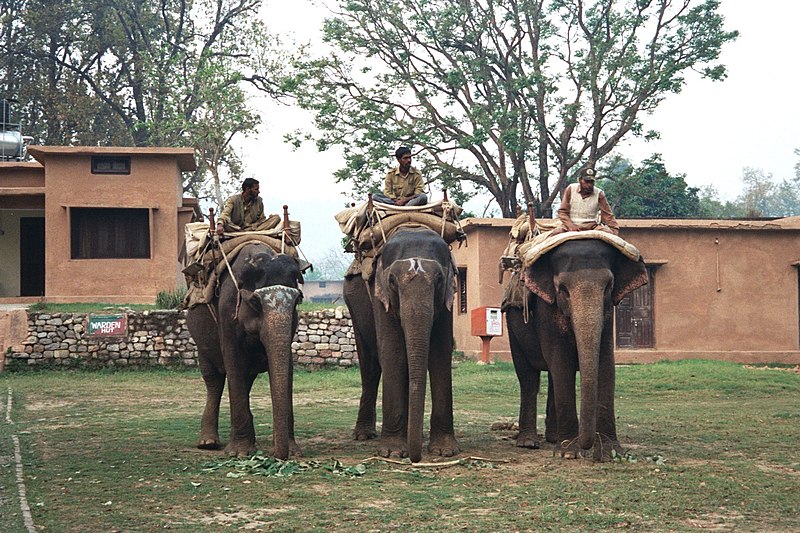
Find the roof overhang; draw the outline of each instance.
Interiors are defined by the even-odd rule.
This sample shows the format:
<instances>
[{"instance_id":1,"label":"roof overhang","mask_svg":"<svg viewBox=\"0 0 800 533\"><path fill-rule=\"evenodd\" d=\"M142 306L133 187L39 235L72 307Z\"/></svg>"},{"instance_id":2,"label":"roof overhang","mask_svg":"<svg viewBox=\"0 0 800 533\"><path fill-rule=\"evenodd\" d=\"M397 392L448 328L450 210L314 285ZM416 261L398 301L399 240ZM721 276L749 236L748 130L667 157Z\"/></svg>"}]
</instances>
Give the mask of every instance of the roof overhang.
<instances>
[{"instance_id":1,"label":"roof overhang","mask_svg":"<svg viewBox=\"0 0 800 533\"><path fill-rule=\"evenodd\" d=\"M44 165L47 158L56 155L67 155L90 156L96 155L113 156L139 156L162 157L171 157L175 159L181 171L194 171L197 167L194 155L194 149L178 147L106 147L84 146L71 146L67 147L34 145L27 148L28 153Z\"/></svg>"}]
</instances>

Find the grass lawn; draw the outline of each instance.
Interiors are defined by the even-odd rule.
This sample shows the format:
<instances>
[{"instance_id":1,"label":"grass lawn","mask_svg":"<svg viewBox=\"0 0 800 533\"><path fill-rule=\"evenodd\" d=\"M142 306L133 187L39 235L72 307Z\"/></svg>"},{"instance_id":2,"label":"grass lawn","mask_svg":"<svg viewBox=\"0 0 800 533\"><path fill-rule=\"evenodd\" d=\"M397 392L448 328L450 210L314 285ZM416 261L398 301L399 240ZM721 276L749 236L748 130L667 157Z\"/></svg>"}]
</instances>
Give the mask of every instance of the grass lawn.
<instances>
[{"instance_id":1,"label":"grass lawn","mask_svg":"<svg viewBox=\"0 0 800 533\"><path fill-rule=\"evenodd\" d=\"M617 409L619 438L630 453L617 462L595 464L588 460L568 461L554 458L550 450L523 450L515 448L510 431L490 431L492 423L517 420L518 384L511 364L483 366L461 361L454 370L455 421L462 452L459 463L424 455L423 462L445 461L446 465L417 467L374 460L375 443L350 440L360 393L358 370L297 371L295 379L296 434L305 456L299 461L274 466L263 460L226 462L222 454L194 448L205 393L199 373L189 371L49 371L0 374L0 531L25 531L16 476L13 435L19 439L26 496L37 531L221 531L229 528L290 531L390 530L431 531L597 530L678 531L709 529L720 531L800 531L800 375L794 372L706 361L686 361L617 368ZM269 449L271 417L267 378L261 377L254 386L253 407L260 449ZM221 435L228 437L228 411L222 410Z\"/></svg>"}]
</instances>

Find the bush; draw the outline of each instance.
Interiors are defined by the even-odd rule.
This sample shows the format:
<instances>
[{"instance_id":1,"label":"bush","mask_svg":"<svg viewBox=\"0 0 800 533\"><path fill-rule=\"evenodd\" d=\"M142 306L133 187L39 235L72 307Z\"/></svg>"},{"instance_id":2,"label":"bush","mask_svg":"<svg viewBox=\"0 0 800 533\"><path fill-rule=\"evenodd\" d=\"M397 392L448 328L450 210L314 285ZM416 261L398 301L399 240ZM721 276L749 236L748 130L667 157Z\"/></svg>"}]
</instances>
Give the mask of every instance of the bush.
<instances>
[{"instance_id":1,"label":"bush","mask_svg":"<svg viewBox=\"0 0 800 533\"><path fill-rule=\"evenodd\" d=\"M180 288L174 291L160 291L156 298L156 305L158 309L178 309L182 304L187 291L185 288Z\"/></svg>"}]
</instances>

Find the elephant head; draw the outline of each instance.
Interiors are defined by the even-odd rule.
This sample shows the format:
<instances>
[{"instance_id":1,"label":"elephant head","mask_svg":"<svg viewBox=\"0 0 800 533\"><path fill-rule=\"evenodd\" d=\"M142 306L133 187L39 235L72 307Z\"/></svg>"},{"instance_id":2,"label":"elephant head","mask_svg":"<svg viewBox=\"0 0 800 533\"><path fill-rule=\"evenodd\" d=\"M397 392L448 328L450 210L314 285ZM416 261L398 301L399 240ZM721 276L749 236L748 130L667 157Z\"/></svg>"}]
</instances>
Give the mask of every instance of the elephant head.
<instances>
[{"instance_id":1,"label":"elephant head","mask_svg":"<svg viewBox=\"0 0 800 533\"><path fill-rule=\"evenodd\" d=\"M557 306L555 322L563 335L574 334L575 344L581 376L581 407L578 445L584 449L592 448L595 438L598 402L598 377L601 352L608 357L613 366L612 325L612 308L628 293L647 282L647 273L643 260L633 261L605 242L594 239L566 241L525 269L524 280L527 287L547 304Z\"/></svg>"},{"instance_id":2,"label":"elephant head","mask_svg":"<svg viewBox=\"0 0 800 533\"><path fill-rule=\"evenodd\" d=\"M401 325L408 371L408 399L407 444L409 457L415 462L421 460L423 422L427 375L431 353L432 337L447 335L446 349L452 350L452 335L449 331L434 331L434 326L444 315L452 313L452 307L456 269L447 245L435 233L429 232L440 242L433 253L417 240L415 247L407 247L404 252L399 252L387 245L386 249L378 261L375 274L374 296L389 316Z\"/></svg>"}]
</instances>

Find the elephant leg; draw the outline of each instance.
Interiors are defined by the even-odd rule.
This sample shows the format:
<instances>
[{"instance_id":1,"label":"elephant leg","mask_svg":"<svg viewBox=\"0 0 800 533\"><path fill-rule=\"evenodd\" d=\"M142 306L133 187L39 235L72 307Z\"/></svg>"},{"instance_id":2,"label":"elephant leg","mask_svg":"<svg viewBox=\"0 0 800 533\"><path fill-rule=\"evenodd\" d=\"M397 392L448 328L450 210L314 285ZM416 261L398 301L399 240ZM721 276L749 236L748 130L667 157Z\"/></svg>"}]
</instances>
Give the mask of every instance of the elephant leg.
<instances>
[{"instance_id":1,"label":"elephant leg","mask_svg":"<svg viewBox=\"0 0 800 533\"><path fill-rule=\"evenodd\" d=\"M560 453L561 457L573 459L583 455L578 443L578 434L579 426L576 405L576 394L575 390L576 382L577 358L566 346L557 346L550 355L548 362L552 378L557 426L556 438L557 446L553 453Z\"/></svg>"},{"instance_id":2,"label":"elephant leg","mask_svg":"<svg viewBox=\"0 0 800 533\"><path fill-rule=\"evenodd\" d=\"M454 434L452 387L452 315L447 315L434 323L428 363L430 379L432 406L430 425L430 438L428 451L436 455L448 457L458 454L460 450Z\"/></svg>"},{"instance_id":3,"label":"elephant leg","mask_svg":"<svg viewBox=\"0 0 800 533\"><path fill-rule=\"evenodd\" d=\"M552 374L548 371L548 388L546 404L545 433L545 440L549 443L557 443L557 418L555 410L555 398Z\"/></svg>"},{"instance_id":4,"label":"elephant leg","mask_svg":"<svg viewBox=\"0 0 800 533\"><path fill-rule=\"evenodd\" d=\"M511 325L516 324L514 316L510 310L507 314L507 320L509 324L509 340L513 363L520 386L519 431L516 441L516 446L525 448L538 449L541 445L537 432L537 399L540 386L540 371L534 369L529 360L526 351L526 347L522 345L517 337L511 330Z\"/></svg>"},{"instance_id":5,"label":"elephant leg","mask_svg":"<svg viewBox=\"0 0 800 533\"><path fill-rule=\"evenodd\" d=\"M377 437L376 424L376 408L378 391L381 374L381 368L378 357L377 338L376 340L374 321L370 315L368 327L365 331L356 327L356 344L359 356L359 366L361 377L361 395L357 419L353 434L354 440L369 440Z\"/></svg>"},{"instance_id":6,"label":"elephant leg","mask_svg":"<svg viewBox=\"0 0 800 533\"><path fill-rule=\"evenodd\" d=\"M256 452L255 433L249 395L255 376L241 369L234 368L228 371L229 394L231 418L231 426L230 441L225 449L225 453L232 456L249 456Z\"/></svg>"},{"instance_id":7,"label":"elephant leg","mask_svg":"<svg viewBox=\"0 0 800 533\"><path fill-rule=\"evenodd\" d=\"M226 378L217 324L207 306L199 306L188 310L187 315L187 325L197 346L199 364L206 390L206 402L202 417L197 447L201 449L219 449L221 445L218 430L220 404Z\"/></svg>"},{"instance_id":8,"label":"elephant leg","mask_svg":"<svg viewBox=\"0 0 800 533\"><path fill-rule=\"evenodd\" d=\"M610 461L613 457L613 451L621 455L623 451L618 439L616 429L614 400L615 388L615 369L613 349L611 337L604 332L604 337L599 356L598 380L599 384L598 393L597 428L597 435L595 441L593 458L597 461Z\"/></svg>"},{"instance_id":9,"label":"elephant leg","mask_svg":"<svg viewBox=\"0 0 800 533\"><path fill-rule=\"evenodd\" d=\"M382 415L382 425L378 452L381 457L404 457L408 456L407 438L408 416L408 366L406 358L405 339L398 321L385 315L381 310L376 315L376 324L379 335L379 344L380 364L383 374Z\"/></svg>"},{"instance_id":10,"label":"elephant leg","mask_svg":"<svg viewBox=\"0 0 800 533\"><path fill-rule=\"evenodd\" d=\"M519 433L516 440L516 446L525 448L536 449L541 448L541 443L537 431L537 400L540 387L540 371L531 369L526 371L524 376L518 375L520 386L520 402L519 425Z\"/></svg>"},{"instance_id":11,"label":"elephant leg","mask_svg":"<svg viewBox=\"0 0 800 533\"><path fill-rule=\"evenodd\" d=\"M292 457L302 457L302 451L299 445L296 443L294 429L293 396L293 373L289 373L289 395L290 399L288 407L288 420L289 442L289 455Z\"/></svg>"},{"instance_id":12,"label":"elephant leg","mask_svg":"<svg viewBox=\"0 0 800 533\"><path fill-rule=\"evenodd\" d=\"M378 358L378 351L375 324L371 302L366 284L361 277L345 279L344 296L353 322L361 379L361 394L358 415L353 434L354 440L369 440L377 437L376 424L376 407L379 384L381 376L381 369Z\"/></svg>"},{"instance_id":13,"label":"elephant leg","mask_svg":"<svg viewBox=\"0 0 800 533\"><path fill-rule=\"evenodd\" d=\"M225 375L214 370L203 374L206 390L206 402L201 421L200 435L198 440L197 447L201 449L209 449L216 450L221 447L221 443L218 431L218 423L221 397L223 392L225 380Z\"/></svg>"}]
</instances>

